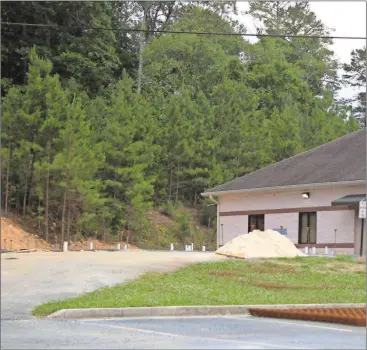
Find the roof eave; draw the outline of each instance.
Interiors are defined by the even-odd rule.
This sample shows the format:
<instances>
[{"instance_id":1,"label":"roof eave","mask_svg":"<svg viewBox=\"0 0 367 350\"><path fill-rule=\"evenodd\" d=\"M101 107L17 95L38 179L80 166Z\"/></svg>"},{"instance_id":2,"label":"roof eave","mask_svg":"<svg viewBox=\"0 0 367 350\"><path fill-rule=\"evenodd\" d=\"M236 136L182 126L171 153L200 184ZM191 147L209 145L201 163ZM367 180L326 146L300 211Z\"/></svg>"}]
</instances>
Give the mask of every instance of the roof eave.
<instances>
[{"instance_id":1,"label":"roof eave","mask_svg":"<svg viewBox=\"0 0 367 350\"><path fill-rule=\"evenodd\" d=\"M227 194L248 193L257 192L276 191L280 191L296 189L302 189L306 190L307 189L329 187L337 187L349 185L354 185L365 184L367 180L353 180L355 181L350 181L330 182L322 183L304 184L284 186L264 187L248 189L230 190L226 191L206 192L201 193L202 197L217 196Z\"/></svg>"}]
</instances>

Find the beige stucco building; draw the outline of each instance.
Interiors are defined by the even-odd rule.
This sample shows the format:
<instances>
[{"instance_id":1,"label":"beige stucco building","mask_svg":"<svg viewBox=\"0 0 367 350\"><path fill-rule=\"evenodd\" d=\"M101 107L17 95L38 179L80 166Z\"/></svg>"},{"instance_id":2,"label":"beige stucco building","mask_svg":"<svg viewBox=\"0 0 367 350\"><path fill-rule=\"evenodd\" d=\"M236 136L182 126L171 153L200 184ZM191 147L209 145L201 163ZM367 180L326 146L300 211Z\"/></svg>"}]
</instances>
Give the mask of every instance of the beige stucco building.
<instances>
[{"instance_id":1,"label":"beige stucco building","mask_svg":"<svg viewBox=\"0 0 367 350\"><path fill-rule=\"evenodd\" d=\"M366 188L366 128L333 141L226 183L204 192L203 196L211 198L217 205L217 246L223 245L238 235L247 233L254 229L276 229L286 236L300 248L307 247L315 247L318 252L324 252L325 246L339 253L359 254L361 243L361 220L358 216L359 201L365 198ZM365 254L367 242L364 235L363 253Z\"/></svg>"}]
</instances>

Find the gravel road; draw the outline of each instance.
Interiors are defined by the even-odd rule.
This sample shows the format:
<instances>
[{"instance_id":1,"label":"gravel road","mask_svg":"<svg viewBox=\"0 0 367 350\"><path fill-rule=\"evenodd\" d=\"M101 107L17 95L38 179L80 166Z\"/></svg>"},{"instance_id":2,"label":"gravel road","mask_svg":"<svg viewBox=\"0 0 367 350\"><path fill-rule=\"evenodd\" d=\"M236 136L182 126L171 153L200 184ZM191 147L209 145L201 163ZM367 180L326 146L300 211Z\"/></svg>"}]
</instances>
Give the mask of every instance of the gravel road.
<instances>
[{"instance_id":1,"label":"gravel road","mask_svg":"<svg viewBox=\"0 0 367 350\"><path fill-rule=\"evenodd\" d=\"M112 285L134 279L140 275L149 271L171 271L188 264L222 259L210 252L166 252L129 250L119 252L99 251L69 252L62 253L48 252L21 253L15 254L1 254L1 320L29 319L31 310L36 306L48 301L73 297L103 287Z\"/></svg>"}]
</instances>

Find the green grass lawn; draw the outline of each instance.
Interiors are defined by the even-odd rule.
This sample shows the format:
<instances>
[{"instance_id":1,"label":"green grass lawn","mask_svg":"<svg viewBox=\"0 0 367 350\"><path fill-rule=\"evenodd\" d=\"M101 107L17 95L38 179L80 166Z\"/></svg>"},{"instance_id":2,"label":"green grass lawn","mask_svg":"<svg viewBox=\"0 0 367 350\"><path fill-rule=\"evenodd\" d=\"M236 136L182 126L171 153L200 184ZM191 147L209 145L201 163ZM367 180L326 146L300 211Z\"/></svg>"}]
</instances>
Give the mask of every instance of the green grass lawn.
<instances>
[{"instance_id":1,"label":"green grass lawn","mask_svg":"<svg viewBox=\"0 0 367 350\"><path fill-rule=\"evenodd\" d=\"M171 273L149 273L134 281L98 290L75 298L46 303L37 307L33 310L33 315L41 316L49 314L61 309L76 308L100 308L156 306L195 305L228 305L251 304L320 303L361 303L366 301L366 278L365 263L347 257L341 256L334 258L310 257L300 257L292 259L276 259L253 262L237 260L230 260L222 262L204 263L189 266Z\"/></svg>"}]
</instances>

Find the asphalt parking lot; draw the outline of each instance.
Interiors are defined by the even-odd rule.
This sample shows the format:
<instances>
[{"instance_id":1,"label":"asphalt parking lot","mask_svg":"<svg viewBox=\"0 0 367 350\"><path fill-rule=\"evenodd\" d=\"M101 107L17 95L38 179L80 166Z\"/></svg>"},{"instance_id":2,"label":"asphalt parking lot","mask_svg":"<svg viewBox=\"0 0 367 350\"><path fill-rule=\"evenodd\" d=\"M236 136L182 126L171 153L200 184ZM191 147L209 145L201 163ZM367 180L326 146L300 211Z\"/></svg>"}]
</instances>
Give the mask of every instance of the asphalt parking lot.
<instances>
[{"instance_id":1,"label":"asphalt parking lot","mask_svg":"<svg viewBox=\"0 0 367 350\"><path fill-rule=\"evenodd\" d=\"M8 349L159 349L186 349L190 348L215 349L227 348L256 349L366 349L366 333L364 328L311 322L269 319L250 317L202 317L75 320L38 319L30 316L32 308L47 301L75 296L104 286L108 286L133 279L148 271L170 271L188 264L221 259L210 253L176 252L123 252L89 252L6 254L1 254L1 349Z\"/></svg>"}]
</instances>

